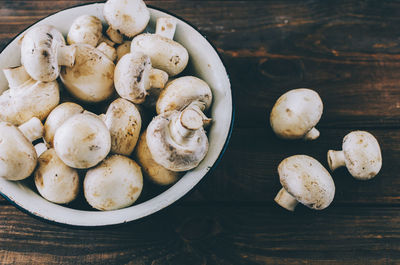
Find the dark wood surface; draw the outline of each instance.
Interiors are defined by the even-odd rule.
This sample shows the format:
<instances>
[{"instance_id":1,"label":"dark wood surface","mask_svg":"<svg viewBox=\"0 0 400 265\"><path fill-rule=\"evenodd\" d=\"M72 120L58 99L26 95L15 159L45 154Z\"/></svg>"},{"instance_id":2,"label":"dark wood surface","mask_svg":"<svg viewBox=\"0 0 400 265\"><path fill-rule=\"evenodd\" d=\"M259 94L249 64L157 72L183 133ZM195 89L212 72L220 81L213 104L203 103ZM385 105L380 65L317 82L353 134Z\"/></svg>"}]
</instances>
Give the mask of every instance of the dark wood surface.
<instances>
[{"instance_id":1,"label":"dark wood surface","mask_svg":"<svg viewBox=\"0 0 400 265\"><path fill-rule=\"evenodd\" d=\"M175 204L154 215L128 224L98 229L80 229L55 225L38 220L18 210L4 199L0 199L0 264L171 264L175 265L212 264L400 264L400 43L400 1L194 1L183 1L147 1L146 3L171 11L198 27L218 49L230 74L237 115L233 135L226 153L215 171L204 179L190 194ZM274 204L273 198L280 188L276 167L284 157L301 153L311 155L327 166L326 150L340 147L343 136L354 129L368 130L376 136L381 145L383 157L382 172L373 180L365 182L355 181L344 168L333 173L337 190L333 204L328 209L318 212L299 206L292 214ZM289 89L298 87L311 87L321 95L325 108L320 125L321 137L314 142L284 141L276 138L268 124L269 111L277 98ZM0 1L0 49L4 48L8 41L33 22L47 15L65 8L90 1Z\"/></svg>"}]
</instances>

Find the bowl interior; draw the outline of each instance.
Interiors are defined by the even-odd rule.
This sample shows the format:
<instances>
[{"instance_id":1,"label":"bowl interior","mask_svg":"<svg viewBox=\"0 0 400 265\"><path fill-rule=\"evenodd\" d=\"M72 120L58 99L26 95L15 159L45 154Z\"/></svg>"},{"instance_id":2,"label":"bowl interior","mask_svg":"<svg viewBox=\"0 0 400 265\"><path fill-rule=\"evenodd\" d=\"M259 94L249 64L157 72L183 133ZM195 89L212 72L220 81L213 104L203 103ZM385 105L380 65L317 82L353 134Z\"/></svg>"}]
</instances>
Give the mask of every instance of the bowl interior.
<instances>
[{"instance_id":1,"label":"bowl interior","mask_svg":"<svg viewBox=\"0 0 400 265\"><path fill-rule=\"evenodd\" d=\"M169 205L184 195L196 185L207 173L215 163L222 152L231 130L232 114L232 99L229 78L222 62L215 50L201 34L188 24L178 19L177 29L174 39L186 47L190 55L189 66L196 76L206 81L210 86L213 92L213 104L210 114L213 119L213 123L208 133L210 146L208 154L198 167L188 172L175 184L157 196L143 202L124 209L106 212L78 210L51 203L44 199L28 186L25 181L13 182L0 178L0 193L19 207L35 215L51 221L65 224L81 226L97 226L117 224L134 220L151 214ZM86 14L97 16L104 22L102 12L103 4L97 3L72 8L56 13L36 23L35 25L44 24L52 25L66 35L74 18ZM18 43L24 32L22 32L0 53L0 65L1 69L20 65L20 47ZM150 7L151 20L146 31L154 32L156 18L171 15ZM1 70L0 73L0 93L7 89L8 84Z\"/></svg>"}]
</instances>

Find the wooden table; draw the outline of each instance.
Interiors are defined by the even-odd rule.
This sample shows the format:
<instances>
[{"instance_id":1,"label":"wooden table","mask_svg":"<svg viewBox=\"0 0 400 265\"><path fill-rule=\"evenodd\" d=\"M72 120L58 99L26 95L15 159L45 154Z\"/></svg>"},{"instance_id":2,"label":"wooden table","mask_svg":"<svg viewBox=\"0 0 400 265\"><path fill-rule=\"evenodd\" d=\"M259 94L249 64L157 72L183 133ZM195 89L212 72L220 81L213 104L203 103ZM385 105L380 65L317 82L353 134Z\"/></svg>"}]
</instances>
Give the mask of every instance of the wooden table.
<instances>
[{"instance_id":1,"label":"wooden table","mask_svg":"<svg viewBox=\"0 0 400 265\"><path fill-rule=\"evenodd\" d=\"M97 229L80 229L50 224L34 218L18 210L4 199L0 199L0 264L7 264L158 264L188 265L205 264L400 264L400 46L400 2L362 1L253 1L188 1L146 1L151 5L171 11L198 27L218 49L230 74L237 114L232 138L223 159L214 172L208 176L187 196L172 206L147 218L124 225ZM300 205L293 214L281 208L272 201L280 186L276 168L280 161L289 155L306 154L313 156L327 166L326 153L329 148L340 148L343 136L355 129L368 130L377 137L383 152L383 169L375 179L365 182L354 180L344 168L334 172L337 195L329 208L318 213ZM324 113L319 126L321 137L313 142L289 141L277 140L268 123L269 112L276 99L289 88L308 87L317 90L324 102ZM8 41L30 24L47 15L65 8L90 1L32 1L0 0L0 49L4 48Z\"/></svg>"}]
</instances>

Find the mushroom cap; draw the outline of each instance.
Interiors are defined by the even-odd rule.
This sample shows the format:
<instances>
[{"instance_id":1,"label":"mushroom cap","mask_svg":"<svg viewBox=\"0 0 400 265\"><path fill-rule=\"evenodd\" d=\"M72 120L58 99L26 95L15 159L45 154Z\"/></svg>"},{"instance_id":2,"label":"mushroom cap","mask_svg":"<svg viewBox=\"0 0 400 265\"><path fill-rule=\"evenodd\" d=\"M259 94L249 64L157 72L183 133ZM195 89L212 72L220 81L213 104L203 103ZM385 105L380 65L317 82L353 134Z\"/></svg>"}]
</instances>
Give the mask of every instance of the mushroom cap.
<instances>
[{"instance_id":1,"label":"mushroom cap","mask_svg":"<svg viewBox=\"0 0 400 265\"><path fill-rule=\"evenodd\" d=\"M64 123L67 119L76 114L82 113L84 110L81 106L75 103L70 102L66 102L59 105L55 108L52 111L48 116L44 125L44 137L45 142L51 146L53 146L53 141L56 130Z\"/></svg>"},{"instance_id":2,"label":"mushroom cap","mask_svg":"<svg viewBox=\"0 0 400 265\"><path fill-rule=\"evenodd\" d=\"M133 53L129 53L125 55L119 60L115 69L115 74L114 78L115 84L115 88L117 92L121 97L133 102L137 104L143 103L147 94L146 90L147 91L150 87L150 82L149 77L152 66L150 60L150 58L142 53L135 52Z\"/></svg>"},{"instance_id":3,"label":"mushroom cap","mask_svg":"<svg viewBox=\"0 0 400 265\"><path fill-rule=\"evenodd\" d=\"M205 111L209 108L212 102L212 93L210 88L206 82L196 77L192 76L185 76L173 80L168 83L165 88L161 93L157 101L156 106L156 110L158 114L173 110L180 110L194 101L199 101L205 103Z\"/></svg>"},{"instance_id":4,"label":"mushroom cap","mask_svg":"<svg viewBox=\"0 0 400 265\"><path fill-rule=\"evenodd\" d=\"M285 159L278 165L278 172L280 177L280 181L284 189L295 198L295 199L311 209L321 210L329 206L333 200L335 193L335 186L331 176L329 173L318 161L311 157L304 155L295 155Z\"/></svg>"},{"instance_id":5,"label":"mushroom cap","mask_svg":"<svg viewBox=\"0 0 400 265\"><path fill-rule=\"evenodd\" d=\"M104 5L103 13L104 17L107 22L114 30L118 31L123 34L130 38L134 37L145 29L150 19L150 13L145 3L141 0L108 0Z\"/></svg>"},{"instance_id":6,"label":"mushroom cap","mask_svg":"<svg viewBox=\"0 0 400 265\"><path fill-rule=\"evenodd\" d=\"M72 24L68 33L67 38L67 42L69 45L74 44L81 43L90 45L96 47L99 41L102 36L102 23L100 19L94 16L88 15L82 15L75 19Z\"/></svg>"},{"instance_id":7,"label":"mushroom cap","mask_svg":"<svg viewBox=\"0 0 400 265\"><path fill-rule=\"evenodd\" d=\"M50 201L55 203L62 204L68 203L72 201L77 197L79 189L79 178L77 170L69 167L63 163L61 159L59 159L54 149L50 149L41 154L41 155L38 159L38 165L35 171L34 176L35 184L41 196Z\"/></svg>"},{"instance_id":8,"label":"mushroom cap","mask_svg":"<svg viewBox=\"0 0 400 265\"><path fill-rule=\"evenodd\" d=\"M59 158L67 165L71 167L83 169L92 167L96 165L106 157L110 151L111 147L111 139L109 130L101 119L94 114L86 112L85 113L73 115L62 124L56 131L54 138L54 148Z\"/></svg>"},{"instance_id":9,"label":"mushroom cap","mask_svg":"<svg viewBox=\"0 0 400 265\"><path fill-rule=\"evenodd\" d=\"M0 120L9 122L15 125L19 125L27 121L33 117L36 117L43 121L58 104L60 100L59 87L58 83L56 81L46 82L35 81L32 79L17 87L13 87L5 91L0 97Z\"/></svg>"},{"instance_id":10,"label":"mushroom cap","mask_svg":"<svg viewBox=\"0 0 400 265\"><path fill-rule=\"evenodd\" d=\"M124 99L120 98L112 102L109 107L106 113L104 121L110 132L111 136L111 152L128 156L132 153L135 147L140 134L141 126L141 118L140 114L138 110L134 104Z\"/></svg>"},{"instance_id":11,"label":"mushroom cap","mask_svg":"<svg viewBox=\"0 0 400 265\"><path fill-rule=\"evenodd\" d=\"M76 44L76 56L75 65L72 67L63 67L61 73L61 80L69 92L75 97L86 102L100 102L110 97L114 90L114 72L115 66L113 62L99 50L87 44Z\"/></svg>"},{"instance_id":12,"label":"mushroom cap","mask_svg":"<svg viewBox=\"0 0 400 265\"><path fill-rule=\"evenodd\" d=\"M158 115L151 121L147 128L146 137L148 147L154 160L159 164L169 170L174 171L186 171L197 167L204 158L208 150L208 139L204 130L202 127L192 133L195 133L183 143L177 143L172 135L170 127L170 123L177 119L179 119L180 113L179 111L173 111Z\"/></svg>"},{"instance_id":13,"label":"mushroom cap","mask_svg":"<svg viewBox=\"0 0 400 265\"><path fill-rule=\"evenodd\" d=\"M99 165L92 169L88 170L84 182L84 194L87 201L94 208L101 210L114 210L130 206L138 199L143 187L143 179L140 167L136 162L126 157L119 155L112 155L106 159Z\"/></svg>"},{"instance_id":14,"label":"mushroom cap","mask_svg":"<svg viewBox=\"0 0 400 265\"><path fill-rule=\"evenodd\" d=\"M141 52L149 56L153 67L167 72L169 76L174 76L180 73L184 70L187 65L189 59L189 55L186 49L179 43L165 37L155 34L145 33L135 37L132 41L131 46L131 51Z\"/></svg>"},{"instance_id":15,"label":"mushroom cap","mask_svg":"<svg viewBox=\"0 0 400 265\"><path fill-rule=\"evenodd\" d=\"M46 82L53 81L57 78L60 72L57 55L57 51L59 47L65 45L65 41L64 38L60 32L52 26L46 25L40 25L32 28L23 37L21 45L21 61L26 70L33 79Z\"/></svg>"},{"instance_id":16,"label":"mushroom cap","mask_svg":"<svg viewBox=\"0 0 400 265\"><path fill-rule=\"evenodd\" d=\"M24 179L30 176L34 170L37 163L37 156L36 151L32 144L21 132L18 128L7 122L0 122L0 176L6 179L15 181Z\"/></svg>"},{"instance_id":17,"label":"mushroom cap","mask_svg":"<svg viewBox=\"0 0 400 265\"><path fill-rule=\"evenodd\" d=\"M358 179L365 180L371 179L378 174L381 168L382 164L382 159L380 147L378 142L375 137L371 134L365 131L353 131L344 137L342 146L344 154L346 166L352 176Z\"/></svg>"},{"instance_id":18,"label":"mushroom cap","mask_svg":"<svg viewBox=\"0 0 400 265\"><path fill-rule=\"evenodd\" d=\"M270 123L273 130L279 137L286 139L299 139L304 137L319 121L322 115L323 109L323 103L317 92L306 88L300 88L291 90L281 96L274 105L270 115Z\"/></svg>"},{"instance_id":19,"label":"mushroom cap","mask_svg":"<svg viewBox=\"0 0 400 265\"><path fill-rule=\"evenodd\" d=\"M142 169L145 176L154 183L160 185L169 185L176 182L179 178L181 174L180 172L175 172L167 169L156 163L153 158L147 145L146 135L146 131L140 135L139 140L135 149L135 156Z\"/></svg>"}]
</instances>

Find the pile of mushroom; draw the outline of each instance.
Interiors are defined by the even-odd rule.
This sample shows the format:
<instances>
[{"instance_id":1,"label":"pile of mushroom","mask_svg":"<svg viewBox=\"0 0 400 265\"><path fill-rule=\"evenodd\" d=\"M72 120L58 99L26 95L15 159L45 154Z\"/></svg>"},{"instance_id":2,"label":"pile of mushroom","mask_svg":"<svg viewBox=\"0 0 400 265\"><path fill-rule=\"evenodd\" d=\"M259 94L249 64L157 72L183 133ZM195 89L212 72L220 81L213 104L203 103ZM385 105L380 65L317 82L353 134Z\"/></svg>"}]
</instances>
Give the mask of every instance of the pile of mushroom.
<instances>
[{"instance_id":1,"label":"pile of mushroom","mask_svg":"<svg viewBox=\"0 0 400 265\"><path fill-rule=\"evenodd\" d=\"M155 33L143 33L150 21L150 13L143 0L109 0L104 5L103 13L108 26L103 27L102 21L94 16L84 14L73 21L66 38L53 26L45 25L34 26L21 39L21 66L3 70L10 87L0 97L0 175L7 180L16 181L32 176L38 193L51 203L67 204L75 200L81 192L89 205L98 210L114 210L130 206L138 199L145 184L143 177L158 185L170 185L177 181L185 172L198 166L208 152L208 139L204 127L209 125L212 120L205 115L213 100L211 90L207 83L195 76L178 76L186 68L189 58L188 50L173 39L178 22L172 17L158 18ZM146 116L154 116L149 125Z\"/></svg>"}]
</instances>

